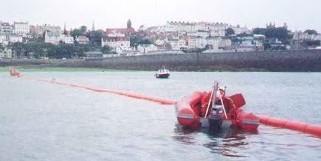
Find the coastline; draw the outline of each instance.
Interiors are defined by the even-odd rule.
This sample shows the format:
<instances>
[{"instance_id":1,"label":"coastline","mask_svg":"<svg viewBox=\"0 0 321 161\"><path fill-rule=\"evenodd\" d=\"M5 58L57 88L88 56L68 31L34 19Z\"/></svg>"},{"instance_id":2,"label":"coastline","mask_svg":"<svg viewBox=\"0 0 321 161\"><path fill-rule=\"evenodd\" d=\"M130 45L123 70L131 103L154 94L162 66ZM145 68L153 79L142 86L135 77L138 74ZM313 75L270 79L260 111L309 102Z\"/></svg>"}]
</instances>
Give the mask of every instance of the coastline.
<instances>
[{"instance_id":1,"label":"coastline","mask_svg":"<svg viewBox=\"0 0 321 161\"><path fill-rule=\"evenodd\" d=\"M0 67L17 66L22 69L32 69L37 70L46 69L55 70L63 69L64 72L67 69L73 71L151 71L155 71L163 65L172 71L195 71L204 72L217 71L246 72L321 72L321 50L296 50L292 51L281 51L249 52L207 53L170 54L145 55L135 56L121 56L98 59L68 59L64 60L56 59L43 60L39 59L0 59Z\"/></svg>"}]
</instances>

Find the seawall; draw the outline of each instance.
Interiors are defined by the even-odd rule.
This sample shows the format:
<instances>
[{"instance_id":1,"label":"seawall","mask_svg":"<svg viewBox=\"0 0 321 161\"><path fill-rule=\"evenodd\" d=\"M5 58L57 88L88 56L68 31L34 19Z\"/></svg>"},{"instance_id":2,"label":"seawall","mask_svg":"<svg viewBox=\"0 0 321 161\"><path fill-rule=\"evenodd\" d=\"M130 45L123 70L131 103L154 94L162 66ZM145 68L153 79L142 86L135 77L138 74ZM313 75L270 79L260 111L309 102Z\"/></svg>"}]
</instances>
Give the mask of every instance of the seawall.
<instances>
[{"instance_id":1,"label":"seawall","mask_svg":"<svg viewBox=\"0 0 321 161\"><path fill-rule=\"evenodd\" d=\"M0 66L25 66L29 65L43 67L94 67L110 69L133 70L156 70L164 65L171 70L182 71L293 71L304 72L302 71L321 72L321 50L296 50L296 51L250 52L211 53L200 53L178 54L168 54L148 55L132 56L112 57L101 59L79 59L61 60L53 59L47 60L25 59L21 60L11 59L4 59L0 60Z\"/></svg>"}]
</instances>

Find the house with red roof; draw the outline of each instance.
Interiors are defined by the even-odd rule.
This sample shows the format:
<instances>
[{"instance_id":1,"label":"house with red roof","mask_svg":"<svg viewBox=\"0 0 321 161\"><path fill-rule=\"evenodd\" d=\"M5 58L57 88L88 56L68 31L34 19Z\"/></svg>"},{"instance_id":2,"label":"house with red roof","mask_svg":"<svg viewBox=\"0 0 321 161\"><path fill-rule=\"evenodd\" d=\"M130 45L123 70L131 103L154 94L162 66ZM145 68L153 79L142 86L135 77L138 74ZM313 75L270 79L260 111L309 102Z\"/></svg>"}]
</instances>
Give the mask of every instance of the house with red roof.
<instances>
[{"instance_id":1,"label":"house with red roof","mask_svg":"<svg viewBox=\"0 0 321 161\"><path fill-rule=\"evenodd\" d=\"M135 31L134 29L130 27L131 28L107 28L105 34L102 38L102 47L107 46L111 47L112 49L118 53L122 53L122 52L130 50L130 37Z\"/></svg>"}]
</instances>

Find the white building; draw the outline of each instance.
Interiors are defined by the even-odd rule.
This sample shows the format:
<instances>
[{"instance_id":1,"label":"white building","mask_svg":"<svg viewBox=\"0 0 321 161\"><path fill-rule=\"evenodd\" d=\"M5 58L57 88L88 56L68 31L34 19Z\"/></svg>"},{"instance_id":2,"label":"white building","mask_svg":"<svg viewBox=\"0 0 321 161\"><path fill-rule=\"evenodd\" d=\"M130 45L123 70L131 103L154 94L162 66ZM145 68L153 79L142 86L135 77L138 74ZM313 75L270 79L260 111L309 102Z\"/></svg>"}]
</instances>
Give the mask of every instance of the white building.
<instances>
[{"instance_id":1,"label":"white building","mask_svg":"<svg viewBox=\"0 0 321 161\"><path fill-rule=\"evenodd\" d=\"M190 32L186 33L187 36L192 37L197 37L206 38L210 36L210 32L209 31L197 30L199 31Z\"/></svg>"},{"instance_id":2,"label":"white building","mask_svg":"<svg viewBox=\"0 0 321 161\"><path fill-rule=\"evenodd\" d=\"M205 32L209 32L207 33L212 35L210 36L225 36L225 31L228 27L228 24L220 23L216 23L198 22L194 23L186 22L169 22L165 25L164 30L166 32L177 32L181 33L183 32L190 33L201 32L199 31Z\"/></svg>"},{"instance_id":3,"label":"white building","mask_svg":"<svg viewBox=\"0 0 321 161\"><path fill-rule=\"evenodd\" d=\"M122 29L108 29L106 30L106 34L102 39L102 47L107 46L111 47L115 52L120 53L131 50L130 45L130 40L129 35L134 32L132 28L126 29Z\"/></svg>"},{"instance_id":4,"label":"white building","mask_svg":"<svg viewBox=\"0 0 321 161\"><path fill-rule=\"evenodd\" d=\"M232 46L232 41L231 40L226 38L222 38L219 43L219 48L222 49L230 49Z\"/></svg>"},{"instance_id":5,"label":"white building","mask_svg":"<svg viewBox=\"0 0 321 161\"><path fill-rule=\"evenodd\" d=\"M12 34L13 32L13 26L6 22L0 22L0 33L5 34Z\"/></svg>"},{"instance_id":6,"label":"white building","mask_svg":"<svg viewBox=\"0 0 321 161\"><path fill-rule=\"evenodd\" d=\"M53 45L58 45L60 43L61 39L61 35L58 33L53 32L45 31L45 37L44 35L45 43L55 44Z\"/></svg>"},{"instance_id":7,"label":"white building","mask_svg":"<svg viewBox=\"0 0 321 161\"><path fill-rule=\"evenodd\" d=\"M8 43L8 38L7 37L9 36L2 34L0 34L0 44L4 45L8 45L9 41Z\"/></svg>"},{"instance_id":8,"label":"white building","mask_svg":"<svg viewBox=\"0 0 321 161\"><path fill-rule=\"evenodd\" d=\"M214 30L210 30L210 36L217 37L224 37L226 33L226 32L225 28L224 30L218 29Z\"/></svg>"},{"instance_id":9,"label":"white building","mask_svg":"<svg viewBox=\"0 0 321 161\"><path fill-rule=\"evenodd\" d=\"M29 33L30 32L30 28L28 22L14 22L14 33L20 35L25 35Z\"/></svg>"},{"instance_id":10,"label":"white building","mask_svg":"<svg viewBox=\"0 0 321 161\"><path fill-rule=\"evenodd\" d=\"M0 49L0 58L12 58L12 50L7 48L6 48L3 50Z\"/></svg>"},{"instance_id":11,"label":"white building","mask_svg":"<svg viewBox=\"0 0 321 161\"><path fill-rule=\"evenodd\" d=\"M321 40L321 34L311 34L305 33L301 31L298 31L294 32L293 36L293 40L298 40L296 41L305 40Z\"/></svg>"},{"instance_id":12,"label":"white building","mask_svg":"<svg viewBox=\"0 0 321 161\"><path fill-rule=\"evenodd\" d=\"M190 48L205 48L205 47L207 44L206 39L199 37L189 37L187 41L187 47Z\"/></svg>"},{"instance_id":13,"label":"white building","mask_svg":"<svg viewBox=\"0 0 321 161\"><path fill-rule=\"evenodd\" d=\"M251 30L246 27L234 26L236 27L232 26L231 27L233 30L236 36L237 35L244 33L249 34L251 33Z\"/></svg>"},{"instance_id":14,"label":"white building","mask_svg":"<svg viewBox=\"0 0 321 161\"><path fill-rule=\"evenodd\" d=\"M138 46L137 49L140 53L148 53L157 51L158 49L155 45L151 44L142 44Z\"/></svg>"},{"instance_id":15,"label":"white building","mask_svg":"<svg viewBox=\"0 0 321 161\"><path fill-rule=\"evenodd\" d=\"M12 35L14 34L8 36L10 44L11 43L23 42L23 37L19 35Z\"/></svg>"},{"instance_id":16,"label":"white building","mask_svg":"<svg viewBox=\"0 0 321 161\"><path fill-rule=\"evenodd\" d=\"M43 36L43 35L46 31L57 34L61 34L62 32L61 28L60 26L48 25L46 24L44 25L30 26L30 33L34 35Z\"/></svg>"},{"instance_id":17,"label":"white building","mask_svg":"<svg viewBox=\"0 0 321 161\"><path fill-rule=\"evenodd\" d=\"M222 38L218 37L210 37L206 39L208 47L210 48L208 49L218 50L220 46L220 42L222 41Z\"/></svg>"},{"instance_id":18,"label":"white building","mask_svg":"<svg viewBox=\"0 0 321 161\"><path fill-rule=\"evenodd\" d=\"M74 42L74 38L72 36L68 35L66 35L62 34L60 40L61 38L61 41L67 44L73 44Z\"/></svg>"},{"instance_id":19,"label":"white building","mask_svg":"<svg viewBox=\"0 0 321 161\"><path fill-rule=\"evenodd\" d=\"M168 42L171 46L172 50L181 50L183 48L187 48L188 46L187 47L188 42L186 40L182 39L169 39Z\"/></svg>"},{"instance_id":20,"label":"white building","mask_svg":"<svg viewBox=\"0 0 321 161\"><path fill-rule=\"evenodd\" d=\"M72 44L74 43L74 38L72 36L58 33L46 31L45 34L44 39L46 40L43 42L53 44L55 45L58 45L59 43Z\"/></svg>"},{"instance_id":21,"label":"white building","mask_svg":"<svg viewBox=\"0 0 321 161\"><path fill-rule=\"evenodd\" d=\"M238 39L237 43L234 44L234 48L235 50L240 52L253 51L263 51L264 49L264 45L263 45L265 38L265 36L263 35L252 35L254 36L250 36L238 37Z\"/></svg>"},{"instance_id":22,"label":"white building","mask_svg":"<svg viewBox=\"0 0 321 161\"><path fill-rule=\"evenodd\" d=\"M155 45L160 46L164 46L166 42L165 40L164 40L159 39L155 40L154 44L155 42Z\"/></svg>"},{"instance_id":23,"label":"white building","mask_svg":"<svg viewBox=\"0 0 321 161\"><path fill-rule=\"evenodd\" d=\"M80 36L76 37L76 42L80 44L89 44L90 41L88 37L84 36Z\"/></svg>"}]
</instances>

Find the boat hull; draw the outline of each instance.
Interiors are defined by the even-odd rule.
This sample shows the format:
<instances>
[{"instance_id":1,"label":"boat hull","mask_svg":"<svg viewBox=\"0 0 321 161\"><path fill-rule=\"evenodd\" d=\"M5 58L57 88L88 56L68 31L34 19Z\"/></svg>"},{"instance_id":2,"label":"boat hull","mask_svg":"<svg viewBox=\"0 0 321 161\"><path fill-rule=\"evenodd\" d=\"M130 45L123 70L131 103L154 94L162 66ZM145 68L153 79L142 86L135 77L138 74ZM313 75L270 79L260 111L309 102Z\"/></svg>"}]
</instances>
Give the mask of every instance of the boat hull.
<instances>
[{"instance_id":1,"label":"boat hull","mask_svg":"<svg viewBox=\"0 0 321 161\"><path fill-rule=\"evenodd\" d=\"M210 116L208 118L204 118L204 114L203 116L201 106L204 96L210 94L207 92L194 92L193 94L184 97L176 103L175 107L177 120L180 125L188 128L197 129L201 127L206 128L212 129L215 131L221 130L219 129L233 126L245 131L256 131L259 125L259 119L254 114L250 113L244 112L242 108L237 106L243 106L245 103L245 101L241 95L242 94L237 94L230 97L224 97L223 101L226 109L228 109L227 114L227 118L225 118L223 114L221 117L223 119L216 119ZM222 126L223 122L229 122L231 126L226 126ZM232 103L235 101L237 103Z\"/></svg>"},{"instance_id":2,"label":"boat hull","mask_svg":"<svg viewBox=\"0 0 321 161\"><path fill-rule=\"evenodd\" d=\"M158 78L169 78L170 74L168 73L163 73L161 74L155 74L155 77Z\"/></svg>"}]
</instances>

